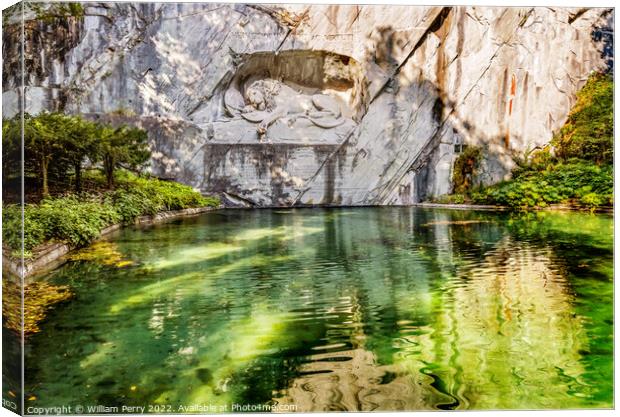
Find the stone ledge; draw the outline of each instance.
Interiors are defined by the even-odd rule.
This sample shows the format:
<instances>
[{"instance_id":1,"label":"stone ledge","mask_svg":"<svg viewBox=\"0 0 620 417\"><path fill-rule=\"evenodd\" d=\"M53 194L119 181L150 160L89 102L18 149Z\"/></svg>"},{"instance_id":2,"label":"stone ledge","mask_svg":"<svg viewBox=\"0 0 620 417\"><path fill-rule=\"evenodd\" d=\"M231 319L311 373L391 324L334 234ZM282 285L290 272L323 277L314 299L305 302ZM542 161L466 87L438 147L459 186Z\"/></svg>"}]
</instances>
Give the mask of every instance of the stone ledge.
<instances>
[{"instance_id":1,"label":"stone ledge","mask_svg":"<svg viewBox=\"0 0 620 417\"><path fill-rule=\"evenodd\" d=\"M484 205L462 204L453 204L431 203L416 203L411 206L426 208L443 208L448 209L471 210L490 210L501 211L510 210L510 207L504 206Z\"/></svg>"},{"instance_id":2,"label":"stone ledge","mask_svg":"<svg viewBox=\"0 0 620 417\"><path fill-rule=\"evenodd\" d=\"M20 259L10 259L8 250L3 248L2 265L2 271L8 273L16 277L21 277L28 278L56 268L65 263L68 259L63 256L72 251L81 248L62 243L46 243L34 249L35 257L24 261L23 265ZM180 210L168 211L150 215L141 216L135 219L133 225L145 225L154 224L181 217L190 217L218 209L211 207L200 207ZM118 223L107 227L101 230L100 235L94 240L96 241L101 239L120 229L125 225Z\"/></svg>"}]
</instances>

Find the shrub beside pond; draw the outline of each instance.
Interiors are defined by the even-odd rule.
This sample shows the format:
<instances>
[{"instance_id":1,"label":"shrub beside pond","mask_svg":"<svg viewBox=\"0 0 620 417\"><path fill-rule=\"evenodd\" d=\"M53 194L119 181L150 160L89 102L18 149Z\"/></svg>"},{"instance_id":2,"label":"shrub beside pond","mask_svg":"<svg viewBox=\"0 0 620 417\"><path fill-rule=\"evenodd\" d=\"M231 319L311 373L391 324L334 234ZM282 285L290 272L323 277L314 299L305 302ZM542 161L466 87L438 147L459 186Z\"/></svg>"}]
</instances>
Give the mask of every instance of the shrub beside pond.
<instances>
[{"instance_id":1,"label":"shrub beside pond","mask_svg":"<svg viewBox=\"0 0 620 417\"><path fill-rule=\"evenodd\" d=\"M509 181L504 182L472 192L470 196L472 202L480 204L491 204L515 207L545 207L551 204L565 204L592 208L613 204L613 167L609 165L598 166L586 161L576 160L568 163L553 164L543 171L528 171Z\"/></svg>"},{"instance_id":2,"label":"shrub beside pond","mask_svg":"<svg viewBox=\"0 0 620 417\"><path fill-rule=\"evenodd\" d=\"M24 210L24 248L26 257L31 257L33 249L46 242L64 242L74 246L84 246L96 238L105 227L118 223L132 223L138 216L151 215L165 211L199 207L218 207L219 199L212 197L205 197L188 186L177 183L146 177L139 177L128 172L118 172L115 180L117 185L114 191L96 187L105 181L102 175L96 173L87 177L91 187L88 192L74 193L45 198L37 204L26 204ZM19 205L5 205L3 209L3 242L15 253L21 251L21 210Z\"/></svg>"},{"instance_id":3,"label":"shrub beside pond","mask_svg":"<svg viewBox=\"0 0 620 417\"><path fill-rule=\"evenodd\" d=\"M478 161L481 157L479 148L472 148L460 156L454 164L453 187L455 194L436 197L433 201L443 203L465 203L499 205L518 208L546 207L552 204L562 204L593 209L603 206L613 206L613 80L609 74L594 73L577 96L577 101L570 114L566 123L547 147L515 156L516 167L512 173L512 179L487 187L472 187Z\"/></svg>"}]
</instances>

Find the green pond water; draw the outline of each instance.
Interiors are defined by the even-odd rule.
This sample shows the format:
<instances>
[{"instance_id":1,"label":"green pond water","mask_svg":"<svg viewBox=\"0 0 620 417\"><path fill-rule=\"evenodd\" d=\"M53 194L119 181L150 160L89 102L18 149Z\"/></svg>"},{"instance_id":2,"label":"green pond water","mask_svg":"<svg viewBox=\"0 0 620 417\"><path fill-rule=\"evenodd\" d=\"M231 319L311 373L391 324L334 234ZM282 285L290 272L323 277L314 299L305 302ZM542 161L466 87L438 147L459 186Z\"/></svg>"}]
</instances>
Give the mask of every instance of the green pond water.
<instances>
[{"instance_id":1,"label":"green pond water","mask_svg":"<svg viewBox=\"0 0 620 417\"><path fill-rule=\"evenodd\" d=\"M607 408L613 406L613 216L596 214L548 212L519 214L411 208L364 208L352 209L224 210L146 228L126 228L107 241L81 252L74 260L42 278L52 283L72 286L76 298L53 309L36 333L26 341L26 407L70 406L97 407L146 406L144 412L239 411L270 409L280 411L361 410Z\"/></svg>"}]
</instances>

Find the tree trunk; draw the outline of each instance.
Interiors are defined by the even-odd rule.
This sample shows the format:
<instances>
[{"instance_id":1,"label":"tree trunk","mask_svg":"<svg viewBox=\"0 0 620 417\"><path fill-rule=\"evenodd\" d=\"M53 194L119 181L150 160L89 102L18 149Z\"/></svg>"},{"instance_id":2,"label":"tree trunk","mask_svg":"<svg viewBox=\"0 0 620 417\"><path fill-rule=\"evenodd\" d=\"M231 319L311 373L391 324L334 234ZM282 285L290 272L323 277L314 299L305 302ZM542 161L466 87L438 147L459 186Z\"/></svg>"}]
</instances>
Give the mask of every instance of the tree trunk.
<instances>
[{"instance_id":1,"label":"tree trunk","mask_svg":"<svg viewBox=\"0 0 620 417\"><path fill-rule=\"evenodd\" d=\"M45 157L43 157L41 161L42 186L42 196L45 197L49 196L48 179L48 170L49 160Z\"/></svg>"},{"instance_id":2,"label":"tree trunk","mask_svg":"<svg viewBox=\"0 0 620 417\"><path fill-rule=\"evenodd\" d=\"M107 182L107 186L110 190L114 188L114 182L113 173L113 169L109 169L106 173Z\"/></svg>"},{"instance_id":3,"label":"tree trunk","mask_svg":"<svg viewBox=\"0 0 620 417\"><path fill-rule=\"evenodd\" d=\"M114 165L113 161L111 157L104 157L104 169L107 181L107 188L109 189L113 189L114 185Z\"/></svg>"},{"instance_id":4,"label":"tree trunk","mask_svg":"<svg viewBox=\"0 0 620 417\"><path fill-rule=\"evenodd\" d=\"M75 175L75 190L76 192L80 192L82 188L81 179L81 163L76 163L75 165L74 163Z\"/></svg>"}]
</instances>

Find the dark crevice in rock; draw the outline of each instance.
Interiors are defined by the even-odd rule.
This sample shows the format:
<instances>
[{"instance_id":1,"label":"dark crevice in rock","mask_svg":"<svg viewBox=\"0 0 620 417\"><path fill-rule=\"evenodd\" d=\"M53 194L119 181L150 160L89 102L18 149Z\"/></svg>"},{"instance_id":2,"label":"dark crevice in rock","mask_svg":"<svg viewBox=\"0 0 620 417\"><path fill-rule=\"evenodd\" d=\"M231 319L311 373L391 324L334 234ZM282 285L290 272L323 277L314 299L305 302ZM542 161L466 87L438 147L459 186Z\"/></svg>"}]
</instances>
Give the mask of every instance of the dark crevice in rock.
<instances>
[{"instance_id":1,"label":"dark crevice in rock","mask_svg":"<svg viewBox=\"0 0 620 417\"><path fill-rule=\"evenodd\" d=\"M572 14L569 15L568 23L571 24L578 19L585 13L590 9L588 8L581 8L576 12Z\"/></svg>"},{"instance_id":2,"label":"dark crevice in rock","mask_svg":"<svg viewBox=\"0 0 620 417\"><path fill-rule=\"evenodd\" d=\"M321 204L332 204L334 199L335 177L335 162L336 162L333 158L329 158L326 163L325 171L324 190L324 198Z\"/></svg>"}]
</instances>

